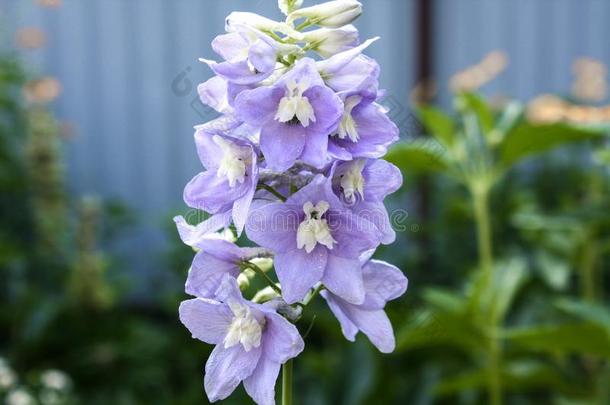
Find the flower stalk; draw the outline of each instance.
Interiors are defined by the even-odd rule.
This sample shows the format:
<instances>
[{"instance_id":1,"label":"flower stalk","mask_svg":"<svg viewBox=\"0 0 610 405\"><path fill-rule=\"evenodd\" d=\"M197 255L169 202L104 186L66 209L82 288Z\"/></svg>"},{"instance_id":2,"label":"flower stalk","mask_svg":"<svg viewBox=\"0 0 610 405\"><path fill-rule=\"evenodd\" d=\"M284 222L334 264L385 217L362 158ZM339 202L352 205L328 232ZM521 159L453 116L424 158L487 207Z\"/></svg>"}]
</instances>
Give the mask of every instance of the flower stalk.
<instances>
[{"instance_id":1,"label":"flower stalk","mask_svg":"<svg viewBox=\"0 0 610 405\"><path fill-rule=\"evenodd\" d=\"M293 369L293 359L289 359L282 367L282 405L292 405L292 391Z\"/></svg>"}]
</instances>

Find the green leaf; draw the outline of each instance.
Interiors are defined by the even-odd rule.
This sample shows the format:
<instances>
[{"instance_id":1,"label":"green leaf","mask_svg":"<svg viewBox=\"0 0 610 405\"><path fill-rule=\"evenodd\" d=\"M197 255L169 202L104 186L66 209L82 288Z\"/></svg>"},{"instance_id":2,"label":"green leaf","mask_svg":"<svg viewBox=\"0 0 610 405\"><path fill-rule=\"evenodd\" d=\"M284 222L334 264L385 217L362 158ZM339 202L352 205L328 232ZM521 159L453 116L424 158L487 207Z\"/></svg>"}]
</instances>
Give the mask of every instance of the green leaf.
<instances>
[{"instance_id":1,"label":"green leaf","mask_svg":"<svg viewBox=\"0 0 610 405\"><path fill-rule=\"evenodd\" d=\"M429 303L439 309L443 311L455 313L463 312L465 308L466 303L463 297L453 293L438 289L430 288L424 291L423 298Z\"/></svg>"},{"instance_id":2,"label":"green leaf","mask_svg":"<svg viewBox=\"0 0 610 405\"><path fill-rule=\"evenodd\" d=\"M406 173L413 172L444 172L448 171L449 166L445 150L440 144L432 139L420 139L412 142L396 144L384 158L394 164Z\"/></svg>"},{"instance_id":3,"label":"green leaf","mask_svg":"<svg viewBox=\"0 0 610 405\"><path fill-rule=\"evenodd\" d=\"M536 125L528 123L524 123L519 125L509 132L501 144L499 148L501 164L507 168L515 164L521 160L533 154L545 152L553 148L569 143L582 141L597 138L603 135L603 132L593 129L564 124L556 124Z\"/></svg>"},{"instance_id":4,"label":"green leaf","mask_svg":"<svg viewBox=\"0 0 610 405\"><path fill-rule=\"evenodd\" d=\"M471 112L475 114L479 122L480 127L483 133L487 135L494 129L494 115L488 104L486 102L480 95L473 93L462 93L457 97L458 107L462 112Z\"/></svg>"},{"instance_id":5,"label":"green leaf","mask_svg":"<svg viewBox=\"0 0 610 405\"><path fill-rule=\"evenodd\" d=\"M447 147L451 147L455 140L455 128L453 119L439 109L432 106L422 106L417 109L417 113L423 124L430 134L436 138L441 143Z\"/></svg>"},{"instance_id":6,"label":"green leaf","mask_svg":"<svg viewBox=\"0 0 610 405\"><path fill-rule=\"evenodd\" d=\"M599 326L607 331L610 337L610 311L607 307L600 305L579 301L572 299L564 298L557 301L556 305L562 310L585 321L588 321Z\"/></svg>"},{"instance_id":7,"label":"green leaf","mask_svg":"<svg viewBox=\"0 0 610 405\"><path fill-rule=\"evenodd\" d=\"M554 368L540 361L532 360L519 359L503 363L502 376L503 385L505 389L520 390L542 387L551 387L562 392L574 392L574 389L570 387L559 372ZM440 395L448 395L462 392L466 390L481 389L485 389L488 382L488 375L486 369L478 369L462 372L458 375L443 379L435 388L435 392Z\"/></svg>"},{"instance_id":8,"label":"green leaf","mask_svg":"<svg viewBox=\"0 0 610 405\"><path fill-rule=\"evenodd\" d=\"M526 327L507 331L505 337L510 340L513 344L532 350L557 354L570 354L575 353L599 355L610 358L610 339L606 330L587 322Z\"/></svg>"},{"instance_id":9,"label":"green leaf","mask_svg":"<svg viewBox=\"0 0 610 405\"><path fill-rule=\"evenodd\" d=\"M499 261L495 263L491 279L480 273L473 284L473 288L470 294L470 309L476 313L487 314L489 319L495 323L501 323L510 308L515 296L527 279L527 267L525 259L521 257L515 257L510 259Z\"/></svg>"}]
</instances>

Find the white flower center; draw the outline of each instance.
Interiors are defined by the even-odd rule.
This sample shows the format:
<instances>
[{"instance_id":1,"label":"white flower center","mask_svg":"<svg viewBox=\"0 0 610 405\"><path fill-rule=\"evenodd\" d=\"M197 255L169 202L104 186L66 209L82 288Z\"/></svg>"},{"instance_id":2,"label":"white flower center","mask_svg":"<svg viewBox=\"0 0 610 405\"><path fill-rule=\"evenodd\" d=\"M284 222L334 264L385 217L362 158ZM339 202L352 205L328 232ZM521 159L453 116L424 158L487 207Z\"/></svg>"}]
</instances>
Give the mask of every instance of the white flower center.
<instances>
[{"instance_id":1,"label":"white flower center","mask_svg":"<svg viewBox=\"0 0 610 405\"><path fill-rule=\"evenodd\" d=\"M308 127L311 122L316 122L314 111L307 97L303 96L303 93L309 88L308 84L303 82L297 83L293 80L287 84L285 96L280 101L275 119L282 123L291 122L296 118L299 121L303 127Z\"/></svg>"},{"instance_id":2,"label":"white flower center","mask_svg":"<svg viewBox=\"0 0 610 405\"><path fill-rule=\"evenodd\" d=\"M245 179L247 165L251 163L251 152L249 148L237 145L230 141L217 135L213 136L214 143L222 150L222 157L217 172L217 178L226 177L229 182L230 187L234 186L236 182L243 183Z\"/></svg>"},{"instance_id":3,"label":"white flower center","mask_svg":"<svg viewBox=\"0 0 610 405\"><path fill-rule=\"evenodd\" d=\"M305 248L306 253L311 253L318 242L329 249L333 249L333 246L336 242L331 235L327 220L321 217L329 210L329 203L325 201L320 201L314 206L311 202L307 202L302 206L307 217L300 224L297 231L297 247L300 249Z\"/></svg>"},{"instance_id":4,"label":"white flower center","mask_svg":"<svg viewBox=\"0 0 610 405\"><path fill-rule=\"evenodd\" d=\"M229 348L241 343L247 353L253 348L259 347L261 343L263 324L259 323L247 305L236 302L230 302L229 306L234 316L224 340L224 347Z\"/></svg>"},{"instance_id":5,"label":"white flower center","mask_svg":"<svg viewBox=\"0 0 610 405\"><path fill-rule=\"evenodd\" d=\"M353 142L357 142L359 139L359 135L357 129L357 125L352 116L352 110L362 101L362 97L358 96L351 96L346 99L344 103L344 112L336 135L341 139L349 138Z\"/></svg>"},{"instance_id":6,"label":"white flower center","mask_svg":"<svg viewBox=\"0 0 610 405\"><path fill-rule=\"evenodd\" d=\"M348 203L355 203L358 194L363 197L365 182L362 171L366 163L366 159L357 159L350 163L349 167L341 177L340 185L343 191L345 198Z\"/></svg>"}]
</instances>

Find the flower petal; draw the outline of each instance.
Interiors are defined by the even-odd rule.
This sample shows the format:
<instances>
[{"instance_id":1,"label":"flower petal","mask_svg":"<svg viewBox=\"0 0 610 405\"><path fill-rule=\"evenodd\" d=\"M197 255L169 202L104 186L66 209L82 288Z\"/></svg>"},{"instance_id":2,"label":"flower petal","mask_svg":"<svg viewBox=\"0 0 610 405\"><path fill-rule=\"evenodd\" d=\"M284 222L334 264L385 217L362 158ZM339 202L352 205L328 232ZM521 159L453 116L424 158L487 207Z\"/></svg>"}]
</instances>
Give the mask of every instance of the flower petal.
<instances>
[{"instance_id":1,"label":"flower petal","mask_svg":"<svg viewBox=\"0 0 610 405\"><path fill-rule=\"evenodd\" d=\"M281 203L270 203L272 204L256 205L251 209L246 226L246 233L249 239L261 246L272 250L278 253L290 251L296 249L296 235L298 226L301 221L301 216L297 207Z\"/></svg>"},{"instance_id":2,"label":"flower petal","mask_svg":"<svg viewBox=\"0 0 610 405\"><path fill-rule=\"evenodd\" d=\"M220 344L224 339L232 319L232 314L229 308L225 305L218 302L207 299L198 298L184 301L180 304L179 311L180 320L187 328L191 333L193 337L209 344Z\"/></svg>"},{"instance_id":3,"label":"flower petal","mask_svg":"<svg viewBox=\"0 0 610 405\"><path fill-rule=\"evenodd\" d=\"M299 125L288 125L274 120L269 122L262 128L260 138L260 146L269 168L280 172L289 169L301 155L308 139L306 129Z\"/></svg>"},{"instance_id":4,"label":"flower petal","mask_svg":"<svg viewBox=\"0 0 610 405\"><path fill-rule=\"evenodd\" d=\"M257 366L253 373L249 377L244 380L244 387L248 395L259 405L275 405L275 386L281 366L281 364L263 356L259 361Z\"/></svg>"},{"instance_id":5,"label":"flower petal","mask_svg":"<svg viewBox=\"0 0 610 405\"><path fill-rule=\"evenodd\" d=\"M198 85L197 90L202 103L209 106L218 112L223 113L233 111L229 104L228 95L228 82L220 76L215 76L207 81Z\"/></svg>"},{"instance_id":6,"label":"flower petal","mask_svg":"<svg viewBox=\"0 0 610 405\"><path fill-rule=\"evenodd\" d=\"M382 353L391 353L395 347L395 339L392 326L386 314L383 310L365 310L356 306L345 306L346 314L352 321L369 339Z\"/></svg>"},{"instance_id":7,"label":"flower petal","mask_svg":"<svg viewBox=\"0 0 610 405\"><path fill-rule=\"evenodd\" d=\"M328 256L326 269L321 281L329 291L346 301L353 304L363 304L365 297L365 291L363 283L362 267L358 258L352 259L343 258L333 255L331 250Z\"/></svg>"},{"instance_id":8,"label":"flower petal","mask_svg":"<svg viewBox=\"0 0 610 405\"><path fill-rule=\"evenodd\" d=\"M240 270L237 263L240 258L239 254L239 248L235 245L236 252L222 251L222 245L217 243L212 243L203 250L196 254L191 267L189 271L185 287L185 292L190 295L205 298L214 298L217 291L226 274L236 277L239 275ZM230 245L233 244L220 240L212 242L224 242Z\"/></svg>"},{"instance_id":9,"label":"flower petal","mask_svg":"<svg viewBox=\"0 0 610 405\"><path fill-rule=\"evenodd\" d=\"M254 89L241 91L236 98L234 103L236 111L240 118L252 125L263 126L274 119L280 100L284 95L284 90L280 88L268 87L262 87Z\"/></svg>"},{"instance_id":10,"label":"flower petal","mask_svg":"<svg viewBox=\"0 0 610 405\"><path fill-rule=\"evenodd\" d=\"M346 339L352 342L355 341L355 337L358 333L358 329L356 325L350 320L344 311L342 307L341 300L328 291L323 291L320 293L325 300L326 300L331 310L339 322L342 330L342 332Z\"/></svg>"},{"instance_id":11,"label":"flower petal","mask_svg":"<svg viewBox=\"0 0 610 405\"><path fill-rule=\"evenodd\" d=\"M392 164L384 160L378 159L369 161L363 170L362 174L365 180L364 197L365 201L382 201L386 196L395 192L401 187L403 180L400 170Z\"/></svg>"},{"instance_id":12,"label":"flower petal","mask_svg":"<svg viewBox=\"0 0 610 405\"><path fill-rule=\"evenodd\" d=\"M310 289L322 278L327 261L327 248L319 244L308 254L304 249L299 249L277 254L274 260L275 269L282 288L282 296L289 305L302 300Z\"/></svg>"},{"instance_id":13,"label":"flower petal","mask_svg":"<svg viewBox=\"0 0 610 405\"><path fill-rule=\"evenodd\" d=\"M228 181L225 177L218 177L214 171L207 171L199 174L190 181L186 186L184 190L184 201L190 207L206 211L214 214L223 211L230 209L234 201L241 197L248 192L250 185L247 180L242 183L238 183L231 188Z\"/></svg>"},{"instance_id":14,"label":"flower petal","mask_svg":"<svg viewBox=\"0 0 610 405\"><path fill-rule=\"evenodd\" d=\"M396 267L388 263L377 260L372 260L363 266L363 276L366 295L365 301L362 305L363 308L370 309L382 309L388 301L395 299L404 294L408 286L408 280L402 272Z\"/></svg>"},{"instance_id":15,"label":"flower petal","mask_svg":"<svg viewBox=\"0 0 610 405\"><path fill-rule=\"evenodd\" d=\"M241 344L236 345L225 349L224 345L220 344L215 347L207 361L205 368L204 386L208 397L211 402L227 398L233 392L240 382L252 375L259 361L261 354L261 347L251 349L250 351L246 352Z\"/></svg>"},{"instance_id":16,"label":"flower petal","mask_svg":"<svg viewBox=\"0 0 610 405\"><path fill-rule=\"evenodd\" d=\"M267 321L265 329L264 344L265 355L277 362L283 364L288 360L297 356L304 350L304 343L296 326L291 323L283 317L273 311L269 311L264 314Z\"/></svg>"}]
</instances>

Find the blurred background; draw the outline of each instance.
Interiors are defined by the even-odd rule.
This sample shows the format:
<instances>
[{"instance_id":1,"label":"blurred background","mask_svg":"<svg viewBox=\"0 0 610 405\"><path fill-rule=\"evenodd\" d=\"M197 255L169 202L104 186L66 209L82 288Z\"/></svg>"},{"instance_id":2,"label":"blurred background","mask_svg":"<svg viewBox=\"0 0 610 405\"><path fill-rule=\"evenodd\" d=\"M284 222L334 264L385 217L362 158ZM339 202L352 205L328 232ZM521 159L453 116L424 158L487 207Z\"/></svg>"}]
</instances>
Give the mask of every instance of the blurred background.
<instances>
[{"instance_id":1,"label":"blurred background","mask_svg":"<svg viewBox=\"0 0 610 405\"><path fill-rule=\"evenodd\" d=\"M313 321L306 353L296 361L296 397L299 404L474 404L503 403L610 404L610 318L607 270L610 247L610 153L606 142L610 117L607 78L610 1L593 0L362 0L365 12L356 23L362 38L382 36L366 53L379 61L385 97L382 101L401 130L401 141L387 158L403 169L406 187L387 201L388 208L406 210L396 243L379 250L377 256L398 265L411 280L408 294L388 307L397 335L397 352L381 356L361 335L354 345L345 341L335 320L320 302L314 319L303 319L298 326L305 331ZM214 112L200 103L195 88L212 74L197 58L214 58L209 42L224 29L224 19L232 10L249 11L280 19L275 0L0 0L0 398L10 404L206 403L202 383L203 365L211 348L192 340L176 316L192 251L179 243L171 217L188 212L182 200L182 187L202 168L194 149L191 127L216 117ZM248 403L242 389L224 403Z\"/></svg>"}]
</instances>

